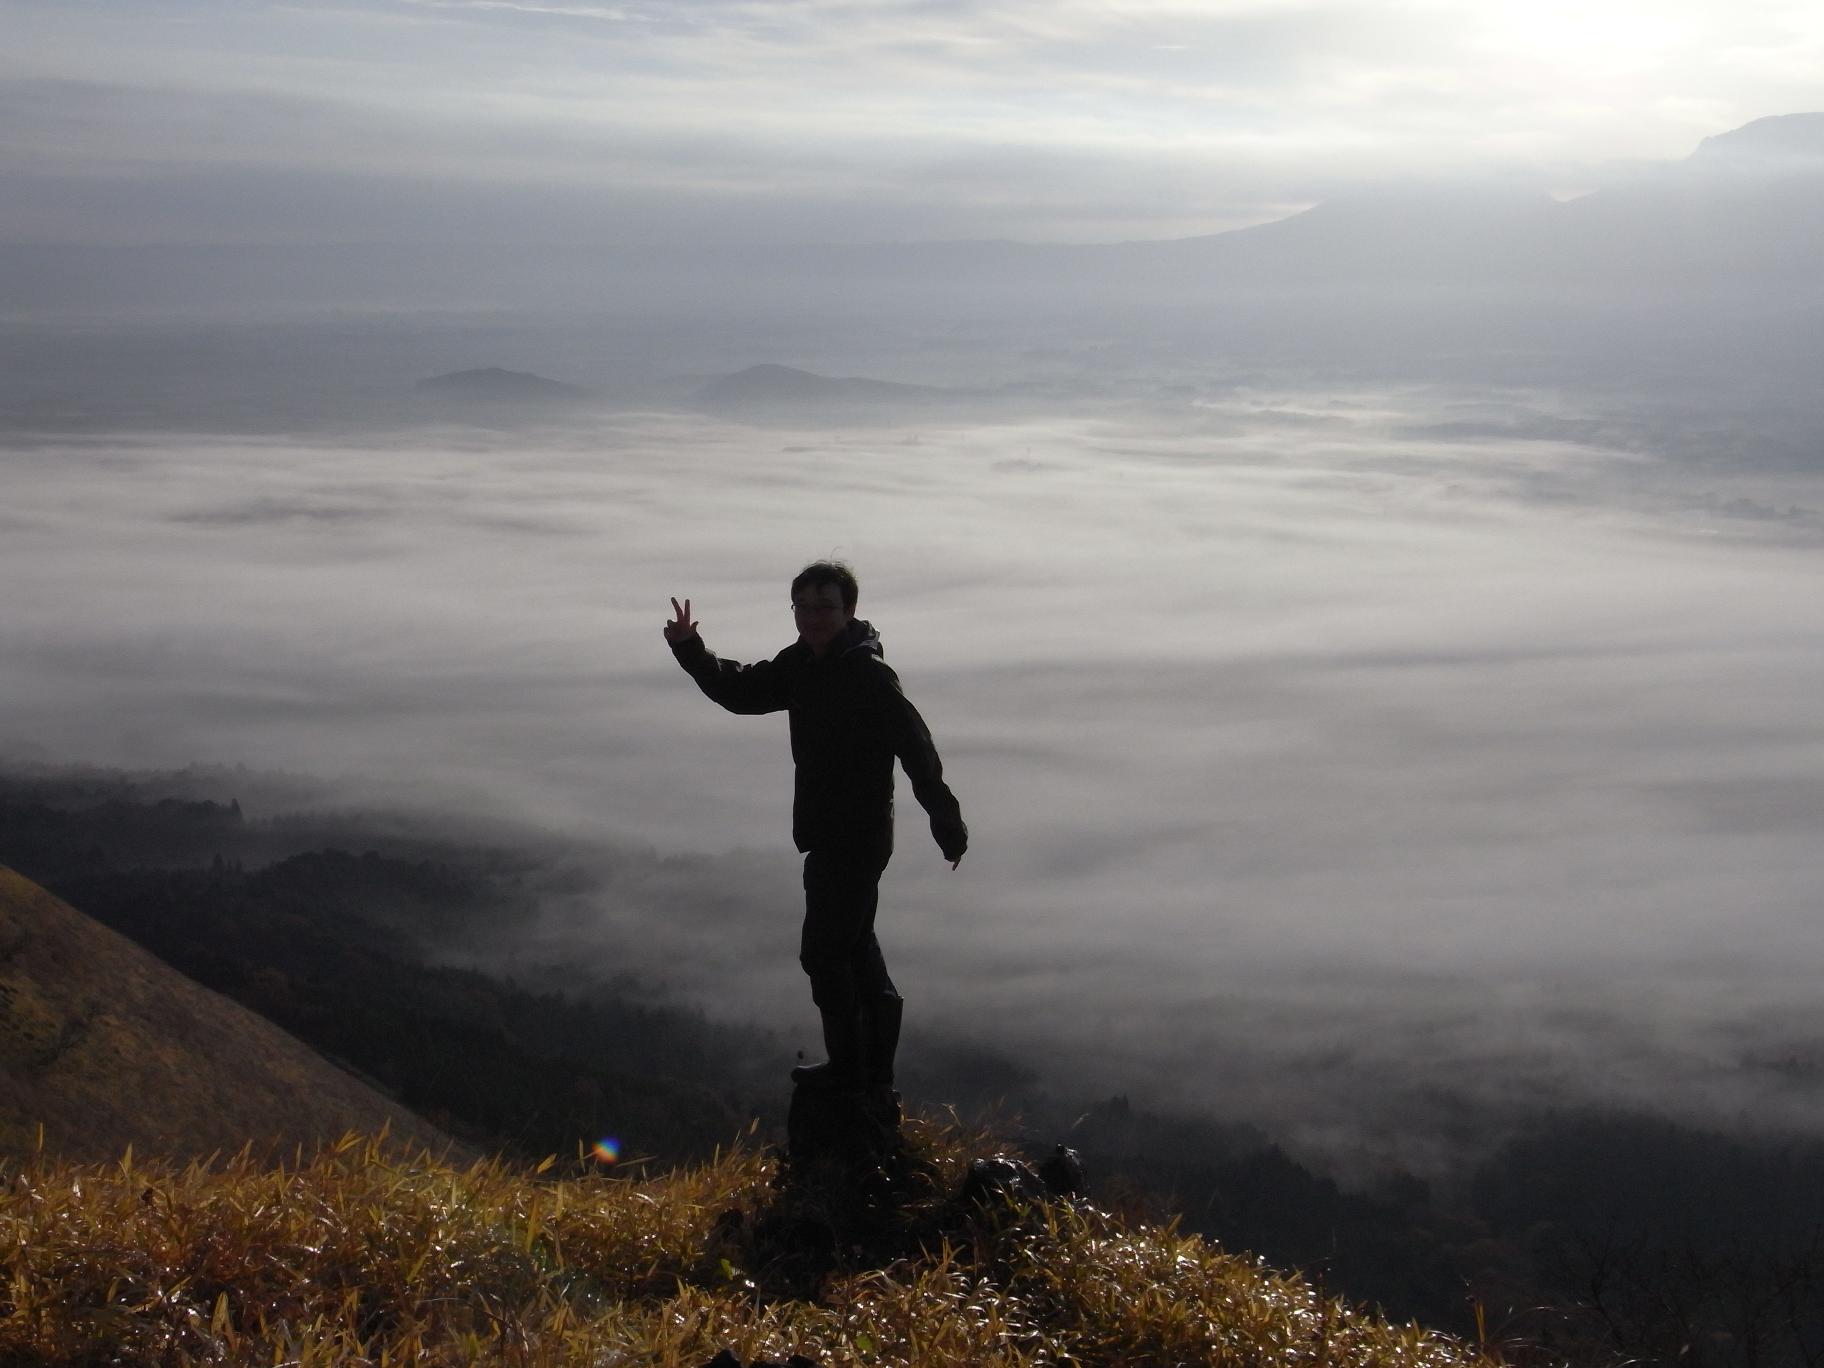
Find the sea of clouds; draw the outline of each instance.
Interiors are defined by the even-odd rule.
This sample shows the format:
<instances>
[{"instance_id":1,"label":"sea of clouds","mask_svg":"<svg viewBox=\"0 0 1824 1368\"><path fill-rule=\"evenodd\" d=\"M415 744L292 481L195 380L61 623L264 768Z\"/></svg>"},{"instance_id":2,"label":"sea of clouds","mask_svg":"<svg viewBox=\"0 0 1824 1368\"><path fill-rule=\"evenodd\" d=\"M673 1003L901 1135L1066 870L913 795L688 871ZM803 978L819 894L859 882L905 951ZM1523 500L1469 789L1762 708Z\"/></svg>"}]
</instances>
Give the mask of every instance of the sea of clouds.
<instances>
[{"instance_id":1,"label":"sea of clouds","mask_svg":"<svg viewBox=\"0 0 1824 1368\"><path fill-rule=\"evenodd\" d=\"M959 872L943 863L903 782L898 853L884 883L881 937L909 1008L909 1037L974 1037L1032 1059L1055 1085L1270 1122L1293 1147L1425 1160L1463 1108L1491 1116L1596 1100L1776 1129L1824 1129L1818 830L1823 817L1824 483L1806 474L1680 474L1646 451L1568 439L1541 396L1304 390L1288 385L1049 417L834 429L622 412L521 430L448 425L379 436L10 435L0 527L0 754L140 767L236 761L334 778L354 798L441 805L556 831L599 856L523 935L529 956L642 973L729 1019L761 1018L812 1048L815 1022L798 968L785 720L722 714L673 665L660 634L671 596L688 597L712 649L743 661L772 655L792 639L786 583L803 561L835 554L857 567L866 616L935 734L973 835Z\"/></svg>"}]
</instances>

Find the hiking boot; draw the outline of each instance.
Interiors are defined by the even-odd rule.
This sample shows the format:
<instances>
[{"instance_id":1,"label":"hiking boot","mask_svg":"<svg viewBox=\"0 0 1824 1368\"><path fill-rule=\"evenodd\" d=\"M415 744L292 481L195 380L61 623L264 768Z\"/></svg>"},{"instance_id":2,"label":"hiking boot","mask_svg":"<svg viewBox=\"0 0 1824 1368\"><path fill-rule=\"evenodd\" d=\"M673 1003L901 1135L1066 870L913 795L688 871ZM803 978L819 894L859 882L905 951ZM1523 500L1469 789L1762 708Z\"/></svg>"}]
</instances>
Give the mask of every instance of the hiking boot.
<instances>
[{"instance_id":1,"label":"hiking boot","mask_svg":"<svg viewBox=\"0 0 1824 1368\"><path fill-rule=\"evenodd\" d=\"M821 1013L824 1039L829 1058L826 1062L794 1067L792 1077L795 1085L845 1092L860 1090L865 1080L864 1061L867 1057L864 1017L860 1012L823 1009Z\"/></svg>"},{"instance_id":2,"label":"hiking boot","mask_svg":"<svg viewBox=\"0 0 1824 1368\"><path fill-rule=\"evenodd\" d=\"M790 1071L794 1085L838 1092L859 1092L863 1090L863 1080L853 1068L841 1068L833 1061L797 1065Z\"/></svg>"}]
</instances>

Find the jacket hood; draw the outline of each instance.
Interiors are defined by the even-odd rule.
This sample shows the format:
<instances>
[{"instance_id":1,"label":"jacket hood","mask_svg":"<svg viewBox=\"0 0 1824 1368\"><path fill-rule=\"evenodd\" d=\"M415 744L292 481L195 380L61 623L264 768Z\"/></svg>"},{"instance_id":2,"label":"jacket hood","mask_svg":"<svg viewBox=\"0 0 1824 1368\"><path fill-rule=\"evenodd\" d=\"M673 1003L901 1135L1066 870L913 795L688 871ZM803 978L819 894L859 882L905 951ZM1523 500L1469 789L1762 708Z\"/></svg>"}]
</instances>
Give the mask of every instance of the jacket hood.
<instances>
[{"instance_id":1,"label":"jacket hood","mask_svg":"<svg viewBox=\"0 0 1824 1368\"><path fill-rule=\"evenodd\" d=\"M878 633L867 620L856 619L851 621L834 644L833 654L846 656L857 653L871 654L884 659L884 650Z\"/></svg>"}]
</instances>

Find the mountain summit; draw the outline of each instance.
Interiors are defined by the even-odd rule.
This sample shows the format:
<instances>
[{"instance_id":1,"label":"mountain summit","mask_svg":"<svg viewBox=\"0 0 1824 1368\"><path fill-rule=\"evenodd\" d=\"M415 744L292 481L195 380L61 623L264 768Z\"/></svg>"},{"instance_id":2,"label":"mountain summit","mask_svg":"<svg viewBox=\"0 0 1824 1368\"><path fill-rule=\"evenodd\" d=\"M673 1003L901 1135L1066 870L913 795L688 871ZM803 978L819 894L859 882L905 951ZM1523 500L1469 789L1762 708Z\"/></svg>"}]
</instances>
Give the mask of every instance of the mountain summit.
<instances>
[{"instance_id":1,"label":"mountain summit","mask_svg":"<svg viewBox=\"0 0 1824 1368\"><path fill-rule=\"evenodd\" d=\"M512 371L497 366L448 373L417 381L414 387L419 394L437 397L489 402L526 402L581 399L587 397L588 391L580 387L527 372Z\"/></svg>"}]
</instances>

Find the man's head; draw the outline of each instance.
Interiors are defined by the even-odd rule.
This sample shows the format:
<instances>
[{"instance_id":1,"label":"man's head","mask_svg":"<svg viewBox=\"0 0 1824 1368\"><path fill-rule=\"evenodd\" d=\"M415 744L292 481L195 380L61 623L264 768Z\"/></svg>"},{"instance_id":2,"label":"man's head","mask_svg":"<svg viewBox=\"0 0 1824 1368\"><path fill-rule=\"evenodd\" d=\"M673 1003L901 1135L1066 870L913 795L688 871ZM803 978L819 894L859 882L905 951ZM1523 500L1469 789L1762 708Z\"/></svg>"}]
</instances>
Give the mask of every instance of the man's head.
<instances>
[{"instance_id":1,"label":"man's head","mask_svg":"<svg viewBox=\"0 0 1824 1368\"><path fill-rule=\"evenodd\" d=\"M806 566L791 582L791 595L795 623L802 641L820 654L832 644L853 619L858 597L858 584L852 571L840 562L820 561Z\"/></svg>"}]
</instances>

